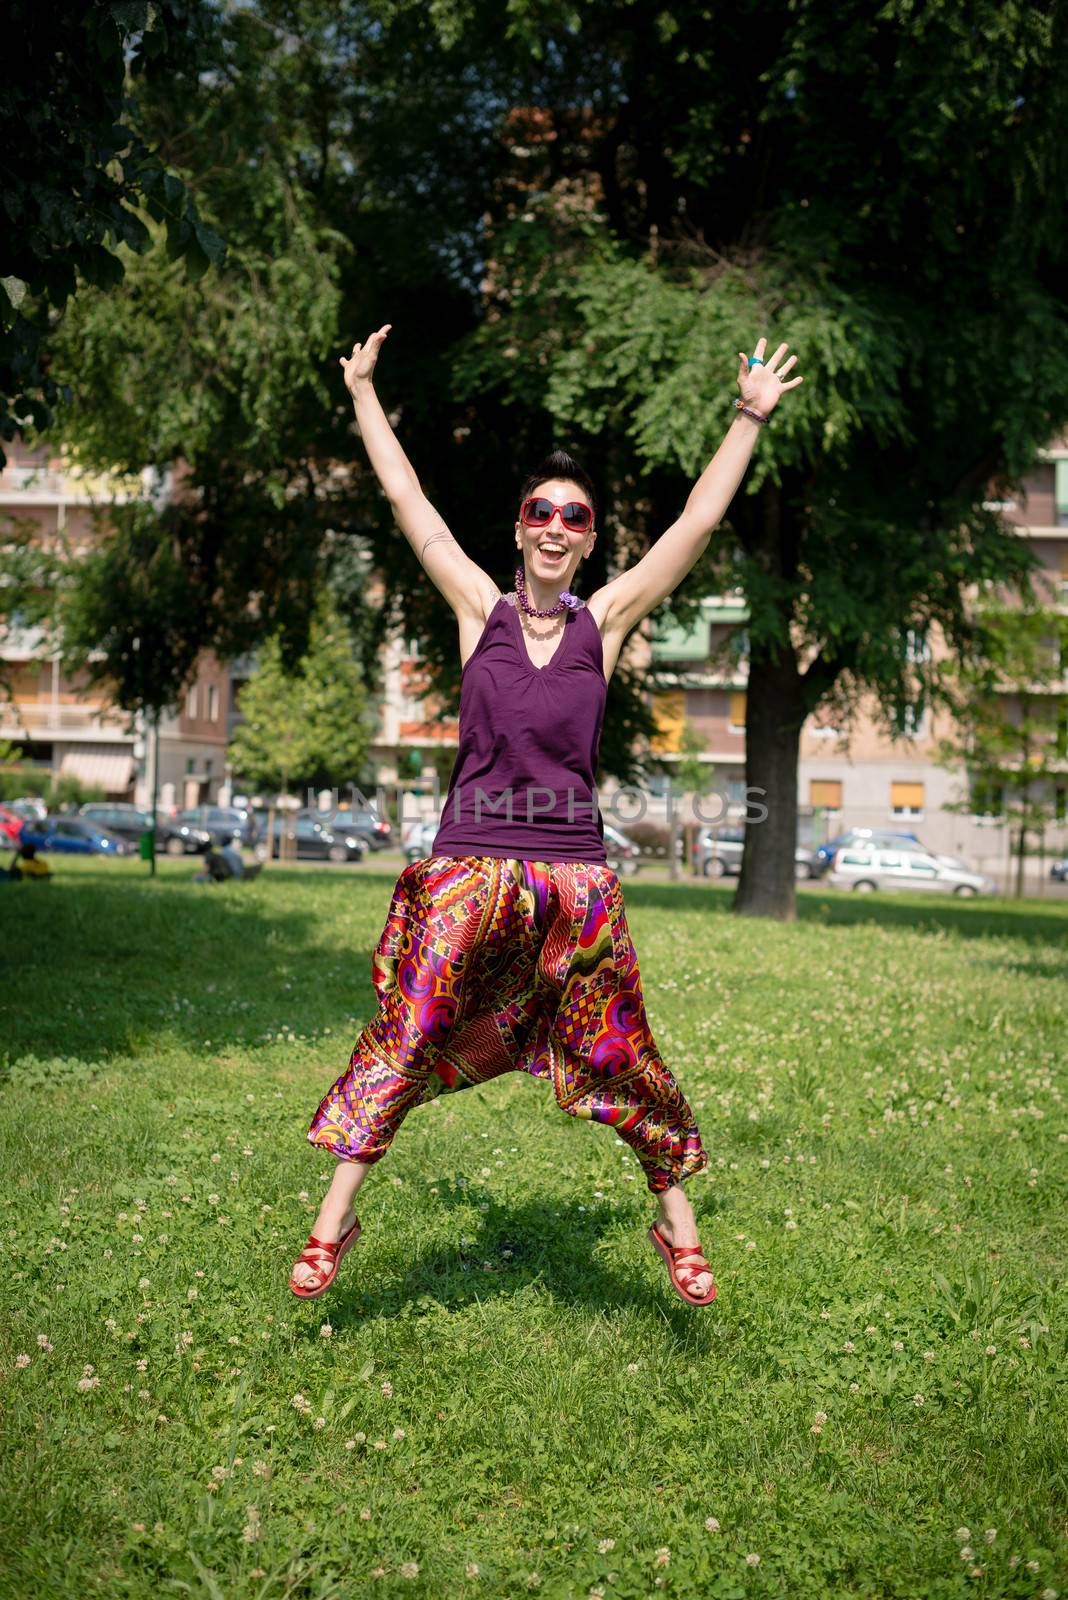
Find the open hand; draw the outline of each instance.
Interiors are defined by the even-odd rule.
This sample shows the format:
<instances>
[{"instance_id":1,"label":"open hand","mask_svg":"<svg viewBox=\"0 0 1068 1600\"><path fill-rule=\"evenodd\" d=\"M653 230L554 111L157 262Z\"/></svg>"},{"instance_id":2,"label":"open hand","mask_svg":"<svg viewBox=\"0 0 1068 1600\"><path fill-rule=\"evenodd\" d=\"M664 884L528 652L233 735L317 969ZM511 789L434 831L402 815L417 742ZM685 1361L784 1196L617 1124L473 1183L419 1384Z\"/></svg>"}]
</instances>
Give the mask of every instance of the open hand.
<instances>
[{"instance_id":1,"label":"open hand","mask_svg":"<svg viewBox=\"0 0 1068 1600\"><path fill-rule=\"evenodd\" d=\"M391 328L392 324L385 324L370 336L366 344L354 343L351 355L348 359L342 356L339 360L344 372L346 388L353 394L358 384L370 381L381 348Z\"/></svg>"},{"instance_id":2,"label":"open hand","mask_svg":"<svg viewBox=\"0 0 1068 1600\"><path fill-rule=\"evenodd\" d=\"M738 386L743 403L766 416L774 409L784 391L800 385L803 381L801 375L785 382L786 375L796 362L797 356L790 356L786 361L782 359L789 347L786 343L781 343L770 358L765 356L767 341L763 336L756 344L753 354L763 359L764 365L748 366L749 357L743 352L739 352Z\"/></svg>"}]
</instances>

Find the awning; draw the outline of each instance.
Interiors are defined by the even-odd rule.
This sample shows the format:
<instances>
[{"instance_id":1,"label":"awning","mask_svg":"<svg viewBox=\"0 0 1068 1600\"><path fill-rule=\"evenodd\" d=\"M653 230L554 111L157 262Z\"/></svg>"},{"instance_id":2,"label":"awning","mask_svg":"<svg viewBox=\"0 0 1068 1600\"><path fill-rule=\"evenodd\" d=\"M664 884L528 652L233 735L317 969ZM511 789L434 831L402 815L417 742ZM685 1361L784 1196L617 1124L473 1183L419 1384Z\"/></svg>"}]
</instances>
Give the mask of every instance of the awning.
<instances>
[{"instance_id":1,"label":"awning","mask_svg":"<svg viewBox=\"0 0 1068 1600\"><path fill-rule=\"evenodd\" d=\"M106 795L121 795L127 792L131 784L135 763L129 752L101 751L85 752L66 751L62 757L59 775L73 777L86 786L102 789Z\"/></svg>"}]
</instances>

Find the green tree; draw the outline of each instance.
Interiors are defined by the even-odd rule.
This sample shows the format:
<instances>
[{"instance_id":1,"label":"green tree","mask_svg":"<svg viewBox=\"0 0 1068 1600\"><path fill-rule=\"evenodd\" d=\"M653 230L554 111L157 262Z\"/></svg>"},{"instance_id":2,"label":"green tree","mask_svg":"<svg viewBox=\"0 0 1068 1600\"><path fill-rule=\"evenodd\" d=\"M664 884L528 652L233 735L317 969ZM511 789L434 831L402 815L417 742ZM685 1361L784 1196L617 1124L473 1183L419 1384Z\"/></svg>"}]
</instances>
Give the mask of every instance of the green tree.
<instances>
[{"instance_id":1,"label":"green tree","mask_svg":"<svg viewBox=\"0 0 1068 1600\"><path fill-rule=\"evenodd\" d=\"M62 5L40 5L28 0L11 0L5 11L4 46L8 68L0 88L0 205L6 221L0 267L0 440L10 440L27 419L40 429L49 425L52 408L64 392L51 370L50 317L61 312L80 282L106 287L120 282L124 271L117 248L146 249L150 236L139 211L165 225L171 258L183 257L190 277L197 277L225 253L221 238L201 220L192 196L174 173L166 169L139 129L136 90L148 90L164 76L188 95L206 48L214 8L201 0L68 0Z\"/></svg>"},{"instance_id":2,"label":"green tree","mask_svg":"<svg viewBox=\"0 0 1068 1600\"><path fill-rule=\"evenodd\" d=\"M237 698L242 719L229 746L229 758L235 773L250 784L286 794L293 785L329 777L332 786L342 791L361 771L375 727L368 712L366 688L347 629L334 608L326 604L312 623L308 650L295 669L286 669L278 639L269 639L259 652L256 668Z\"/></svg>"},{"instance_id":3,"label":"green tree","mask_svg":"<svg viewBox=\"0 0 1068 1600\"><path fill-rule=\"evenodd\" d=\"M979 811L1002 818L1013 834L1016 863L1015 894L1022 897L1028 838L1039 835L1057 818L1068 778L1068 694L1065 690L1065 670L1068 665L1068 618L1051 607L1038 605L1027 608L986 605L988 644L986 660L976 665L967 665L955 675L952 686L956 715L955 734L940 741L939 760L948 768L966 768L970 793L949 805L953 811L973 813Z\"/></svg>"},{"instance_id":4,"label":"green tree","mask_svg":"<svg viewBox=\"0 0 1068 1600\"><path fill-rule=\"evenodd\" d=\"M494 211L490 305L457 364L463 393L473 400L495 391L520 408L535 390L556 428L588 442L612 480L619 522L647 538L677 515L685 483L699 473L725 429L737 352L765 333L790 341L807 381L761 436L753 465L722 530L673 603L679 615L704 589L742 587L748 604L747 784L764 792L768 821L748 831L737 910L793 917L799 732L807 716L829 700L845 718L873 690L889 724L907 703L940 698L937 675L913 669L909 641L938 627L961 659L981 660L987 634L966 600L970 584L1000 578L1022 588L1033 566L1025 544L982 504L992 485L1010 485L1068 419L1067 240L1054 199L1063 185L1067 153L1060 130L1068 103L1068 35L1049 8L946 0L872 9L854 1L842 7L628 7L625 34L600 6L582 12L582 62L607 88L590 114L556 106L553 41L540 58L542 118L528 117L513 188Z\"/></svg>"}]
</instances>

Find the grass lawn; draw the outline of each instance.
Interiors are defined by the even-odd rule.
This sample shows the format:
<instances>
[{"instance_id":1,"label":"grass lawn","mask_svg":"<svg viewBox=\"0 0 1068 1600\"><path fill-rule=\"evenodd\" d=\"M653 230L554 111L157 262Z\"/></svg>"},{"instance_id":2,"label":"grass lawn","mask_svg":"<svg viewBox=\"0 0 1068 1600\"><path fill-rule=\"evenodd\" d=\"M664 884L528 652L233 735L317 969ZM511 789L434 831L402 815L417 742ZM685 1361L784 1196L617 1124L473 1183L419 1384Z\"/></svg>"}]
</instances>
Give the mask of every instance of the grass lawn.
<instances>
[{"instance_id":1,"label":"grass lawn","mask_svg":"<svg viewBox=\"0 0 1068 1600\"><path fill-rule=\"evenodd\" d=\"M688 1186L720 1289L712 1308L692 1309L675 1296L644 1232L655 1210L636 1163L610 1129L563 1116L546 1085L519 1075L417 1109L359 1197L364 1234L328 1296L303 1304L285 1286L334 1162L305 1141L308 1122L373 1007L369 954L383 924L395 873L372 861L353 869L273 869L252 885L191 886L192 864L164 860L153 884L139 862L60 861L53 884L0 887L4 1023L0 1047L4 1421L0 1594L21 1597L577 1596L1068 1596L1064 1290L1068 1125L1059 1073L1068 1036L1068 906L852 896L804 889L793 927L732 918L729 887L624 883L656 1040L693 1102L713 1163Z\"/></svg>"}]
</instances>

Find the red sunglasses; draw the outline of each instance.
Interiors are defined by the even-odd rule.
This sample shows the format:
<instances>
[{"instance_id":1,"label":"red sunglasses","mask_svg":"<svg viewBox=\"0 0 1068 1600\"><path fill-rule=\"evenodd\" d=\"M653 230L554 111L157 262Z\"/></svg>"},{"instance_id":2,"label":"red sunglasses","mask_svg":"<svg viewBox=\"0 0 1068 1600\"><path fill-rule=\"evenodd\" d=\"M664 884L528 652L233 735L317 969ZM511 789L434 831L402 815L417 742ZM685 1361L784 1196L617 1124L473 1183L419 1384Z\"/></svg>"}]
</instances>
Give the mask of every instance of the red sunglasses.
<instances>
[{"instance_id":1,"label":"red sunglasses","mask_svg":"<svg viewBox=\"0 0 1068 1600\"><path fill-rule=\"evenodd\" d=\"M580 501L571 501L558 506L546 497L533 497L524 501L520 510L520 517L529 527L545 527L551 522L555 510L559 510L564 527L573 532L587 532L593 524L593 512L589 505Z\"/></svg>"}]
</instances>

